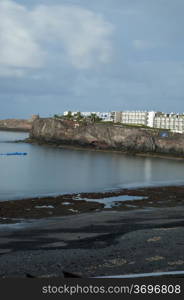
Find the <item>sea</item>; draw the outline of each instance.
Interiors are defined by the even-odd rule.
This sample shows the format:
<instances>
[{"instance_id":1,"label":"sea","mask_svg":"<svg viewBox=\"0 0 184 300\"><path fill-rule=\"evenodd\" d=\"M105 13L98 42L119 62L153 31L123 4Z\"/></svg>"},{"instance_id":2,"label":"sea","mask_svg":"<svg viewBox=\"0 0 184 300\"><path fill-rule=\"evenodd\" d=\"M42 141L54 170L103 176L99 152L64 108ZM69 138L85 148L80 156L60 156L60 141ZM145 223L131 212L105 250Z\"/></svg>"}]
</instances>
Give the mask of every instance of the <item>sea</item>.
<instances>
[{"instance_id":1,"label":"sea","mask_svg":"<svg viewBox=\"0 0 184 300\"><path fill-rule=\"evenodd\" d=\"M54 147L52 146L28 144L22 141L30 135L24 132L20 132L0 131L0 201L34 197L53 196L64 194L88 192L103 192L121 189L122 188L132 188L152 186L171 185L180 185L184 183L184 161L180 160L151 157L142 157L130 155L126 155L115 152L105 152L86 150L80 150ZM28 155L6 155L14 152L23 152ZM18 140L23 142L14 143Z\"/></svg>"}]
</instances>

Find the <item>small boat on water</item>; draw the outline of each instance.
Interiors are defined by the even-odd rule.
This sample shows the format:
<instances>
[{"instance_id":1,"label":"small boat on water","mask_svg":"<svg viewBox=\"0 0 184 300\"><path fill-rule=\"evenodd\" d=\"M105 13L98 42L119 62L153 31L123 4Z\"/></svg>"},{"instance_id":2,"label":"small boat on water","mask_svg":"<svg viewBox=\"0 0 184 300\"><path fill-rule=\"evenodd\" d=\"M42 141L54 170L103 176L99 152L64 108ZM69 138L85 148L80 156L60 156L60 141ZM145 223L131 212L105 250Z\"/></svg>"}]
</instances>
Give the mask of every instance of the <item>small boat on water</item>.
<instances>
[{"instance_id":1,"label":"small boat on water","mask_svg":"<svg viewBox=\"0 0 184 300\"><path fill-rule=\"evenodd\" d=\"M9 152L7 153L0 153L0 155L12 156L13 155L27 155L27 152Z\"/></svg>"}]
</instances>

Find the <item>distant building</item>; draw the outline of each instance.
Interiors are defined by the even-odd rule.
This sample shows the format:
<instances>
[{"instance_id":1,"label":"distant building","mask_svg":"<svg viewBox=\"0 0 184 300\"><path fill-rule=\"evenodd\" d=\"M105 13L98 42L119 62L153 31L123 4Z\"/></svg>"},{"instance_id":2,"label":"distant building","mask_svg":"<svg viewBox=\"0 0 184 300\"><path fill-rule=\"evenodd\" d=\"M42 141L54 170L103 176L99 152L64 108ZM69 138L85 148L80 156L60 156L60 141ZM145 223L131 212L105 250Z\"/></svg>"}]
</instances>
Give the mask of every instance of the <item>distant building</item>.
<instances>
[{"instance_id":1,"label":"distant building","mask_svg":"<svg viewBox=\"0 0 184 300\"><path fill-rule=\"evenodd\" d=\"M148 113L144 111L123 111L121 116L122 120L121 118L121 123L128 124L147 125L147 121Z\"/></svg>"},{"instance_id":2,"label":"distant building","mask_svg":"<svg viewBox=\"0 0 184 300\"><path fill-rule=\"evenodd\" d=\"M103 113L99 112L97 113L96 113L98 117L99 117L104 121L113 121L112 113L110 112L101 112Z\"/></svg>"},{"instance_id":3,"label":"distant building","mask_svg":"<svg viewBox=\"0 0 184 300\"><path fill-rule=\"evenodd\" d=\"M154 119L156 114L157 113L153 111L149 111L147 117L147 126L152 127L154 127Z\"/></svg>"},{"instance_id":4,"label":"distant building","mask_svg":"<svg viewBox=\"0 0 184 300\"><path fill-rule=\"evenodd\" d=\"M168 129L172 131L173 132L184 133L184 115L182 114L176 114L174 113L166 114L158 112L155 114L153 127L155 128L159 128Z\"/></svg>"},{"instance_id":5,"label":"distant building","mask_svg":"<svg viewBox=\"0 0 184 300\"><path fill-rule=\"evenodd\" d=\"M184 133L184 115L182 114L178 114L174 113L166 114L161 112L147 111L123 111L121 112L114 112L112 113L114 117L114 122L118 123L119 122L123 124L127 124L144 125L149 127L156 128L167 129L173 132L182 133Z\"/></svg>"},{"instance_id":6,"label":"distant building","mask_svg":"<svg viewBox=\"0 0 184 300\"><path fill-rule=\"evenodd\" d=\"M115 111L111 113L113 121L116 123L121 123L122 118L121 115L122 113L118 111Z\"/></svg>"},{"instance_id":7,"label":"distant building","mask_svg":"<svg viewBox=\"0 0 184 300\"><path fill-rule=\"evenodd\" d=\"M129 124L143 125L153 127L155 112L151 111L150 112L144 111L123 111L119 112L113 112L114 120L114 122L118 123Z\"/></svg>"},{"instance_id":8,"label":"distant building","mask_svg":"<svg viewBox=\"0 0 184 300\"><path fill-rule=\"evenodd\" d=\"M166 129L171 131L174 132L180 133L184 133L184 114L178 114L174 113L166 114L162 112L148 111L115 111L111 112L81 112L81 115L85 117L89 117L91 114L95 114L102 119L102 121L106 122L107 121L113 121L114 123L118 123L134 125L142 125L154 128ZM73 116L77 114L77 112L70 112ZM64 113L65 117L68 113L68 111L67 111Z\"/></svg>"}]
</instances>

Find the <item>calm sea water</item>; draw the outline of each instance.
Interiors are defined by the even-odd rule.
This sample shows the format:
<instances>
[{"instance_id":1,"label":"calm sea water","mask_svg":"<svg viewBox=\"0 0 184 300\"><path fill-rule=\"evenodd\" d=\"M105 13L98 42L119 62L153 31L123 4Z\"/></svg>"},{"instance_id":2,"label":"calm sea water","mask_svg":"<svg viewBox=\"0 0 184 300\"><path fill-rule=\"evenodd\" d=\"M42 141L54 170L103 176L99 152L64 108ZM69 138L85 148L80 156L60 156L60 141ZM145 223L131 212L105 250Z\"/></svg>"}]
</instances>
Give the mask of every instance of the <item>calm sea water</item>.
<instances>
[{"instance_id":1,"label":"calm sea water","mask_svg":"<svg viewBox=\"0 0 184 300\"><path fill-rule=\"evenodd\" d=\"M27 138L28 133L7 132L3 131L0 134L0 153L13 152L27 152L28 156L0 156L0 201L4 200L17 199L24 197L64 194L62 193L84 192L103 191L125 187L147 186L152 185L175 184L183 184L184 172L184 162L182 161L153 158L149 158L128 156L116 153L111 153L77 150L60 149L47 146L30 145L25 143L12 143L11 141Z\"/></svg>"}]
</instances>

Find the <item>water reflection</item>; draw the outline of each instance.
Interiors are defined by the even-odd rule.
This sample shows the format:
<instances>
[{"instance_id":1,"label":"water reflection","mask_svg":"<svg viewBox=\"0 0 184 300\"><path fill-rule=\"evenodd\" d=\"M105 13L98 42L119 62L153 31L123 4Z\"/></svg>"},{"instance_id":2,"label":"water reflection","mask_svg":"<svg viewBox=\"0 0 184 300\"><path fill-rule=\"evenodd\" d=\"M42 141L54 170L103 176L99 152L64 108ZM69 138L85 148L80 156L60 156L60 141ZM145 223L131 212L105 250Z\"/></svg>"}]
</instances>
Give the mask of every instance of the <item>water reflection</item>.
<instances>
[{"instance_id":1,"label":"water reflection","mask_svg":"<svg viewBox=\"0 0 184 300\"><path fill-rule=\"evenodd\" d=\"M151 182L152 174L152 165L153 161L149 160L151 159L145 158L144 167L144 176L145 180L147 183Z\"/></svg>"},{"instance_id":2,"label":"water reflection","mask_svg":"<svg viewBox=\"0 0 184 300\"><path fill-rule=\"evenodd\" d=\"M117 196L105 198L97 199L81 198L79 197L81 196L73 198L76 200L84 200L88 202L95 202L104 204L104 208L112 208L121 205L121 202L130 201L144 200L148 198L146 197L138 196L120 195L122 196ZM131 206L130 204L129 206Z\"/></svg>"}]
</instances>

